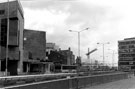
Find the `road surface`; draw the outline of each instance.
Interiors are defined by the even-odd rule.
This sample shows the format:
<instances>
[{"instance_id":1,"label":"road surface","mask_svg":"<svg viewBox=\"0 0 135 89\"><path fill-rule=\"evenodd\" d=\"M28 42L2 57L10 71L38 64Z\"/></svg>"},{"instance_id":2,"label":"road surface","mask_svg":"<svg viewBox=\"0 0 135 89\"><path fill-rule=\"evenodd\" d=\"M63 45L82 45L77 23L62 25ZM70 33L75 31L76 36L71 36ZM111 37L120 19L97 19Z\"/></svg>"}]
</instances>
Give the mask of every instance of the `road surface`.
<instances>
[{"instance_id":1,"label":"road surface","mask_svg":"<svg viewBox=\"0 0 135 89\"><path fill-rule=\"evenodd\" d=\"M94 86L92 86L84 88L82 89L135 89L135 77L133 76L130 78L121 80L113 82L102 84Z\"/></svg>"}]
</instances>

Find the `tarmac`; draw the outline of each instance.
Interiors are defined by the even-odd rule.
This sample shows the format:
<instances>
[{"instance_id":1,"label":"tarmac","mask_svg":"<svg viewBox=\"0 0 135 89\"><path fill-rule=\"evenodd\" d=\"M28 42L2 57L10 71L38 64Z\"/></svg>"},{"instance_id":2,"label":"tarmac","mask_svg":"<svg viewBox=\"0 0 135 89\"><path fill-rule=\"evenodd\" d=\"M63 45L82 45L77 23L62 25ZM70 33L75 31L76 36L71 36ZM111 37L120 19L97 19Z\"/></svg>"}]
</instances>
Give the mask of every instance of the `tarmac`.
<instances>
[{"instance_id":1,"label":"tarmac","mask_svg":"<svg viewBox=\"0 0 135 89\"><path fill-rule=\"evenodd\" d=\"M135 89L135 77L133 76L131 76L127 79L125 79L121 80L108 83L97 85L84 88L82 89Z\"/></svg>"}]
</instances>

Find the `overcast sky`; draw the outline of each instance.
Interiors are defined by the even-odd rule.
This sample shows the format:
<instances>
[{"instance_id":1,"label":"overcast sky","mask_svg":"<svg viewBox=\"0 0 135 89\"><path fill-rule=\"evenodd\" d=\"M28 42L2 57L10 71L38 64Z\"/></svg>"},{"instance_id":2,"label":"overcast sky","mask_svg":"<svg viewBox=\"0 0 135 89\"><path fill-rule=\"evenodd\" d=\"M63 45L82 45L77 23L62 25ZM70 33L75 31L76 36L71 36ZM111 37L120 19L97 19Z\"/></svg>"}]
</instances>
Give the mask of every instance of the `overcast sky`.
<instances>
[{"instance_id":1,"label":"overcast sky","mask_svg":"<svg viewBox=\"0 0 135 89\"><path fill-rule=\"evenodd\" d=\"M97 45L97 42L102 43L110 42L110 44L106 44L105 47L105 61L107 62L111 62L112 58L112 51L107 50L110 49L115 50L116 54L117 52L118 40L122 40L125 38L135 37L135 24L134 26L135 21L135 1L133 0L24 0L21 2L24 9L25 14L25 28L29 28L29 29L46 31L47 33L47 42L53 42L63 49L68 49L66 48L71 47L71 49L77 57L77 50L78 45L77 41L78 41L77 37L78 37L77 33L72 32L72 33L67 30L72 30L79 31L84 29L88 27L91 28L87 31L85 31L81 32L81 51L82 61L88 61L86 55L88 48L92 49L97 48L99 49L95 52L96 53L91 54L91 58L97 60L102 61L102 45ZM117 53L115 56L115 63L117 60Z\"/></svg>"},{"instance_id":2,"label":"overcast sky","mask_svg":"<svg viewBox=\"0 0 135 89\"><path fill-rule=\"evenodd\" d=\"M125 38L135 37L135 24L134 26L135 21L135 1L133 0L21 0L22 5L24 10L25 22L25 28L35 30L47 31L47 42L51 42L55 43L61 47L62 49L66 49L71 46L71 49L77 57L77 50L78 44L77 33L67 31L72 30L79 31L84 29L88 27L91 28L87 31L85 31L81 32L81 51L82 61L88 61L86 55L88 48L92 49L97 48L99 49L95 52L96 53L91 54L91 58L97 60L102 61L102 45L97 45L97 42L102 43L110 42L110 44L106 44L105 47L105 61L107 62L111 62L112 60L112 51L107 50L110 49L115 50L116 54L117 52L118 40L122 40ZM117 53L115 57L115 62L117 62Z\"/></svg>"}]
</instances>

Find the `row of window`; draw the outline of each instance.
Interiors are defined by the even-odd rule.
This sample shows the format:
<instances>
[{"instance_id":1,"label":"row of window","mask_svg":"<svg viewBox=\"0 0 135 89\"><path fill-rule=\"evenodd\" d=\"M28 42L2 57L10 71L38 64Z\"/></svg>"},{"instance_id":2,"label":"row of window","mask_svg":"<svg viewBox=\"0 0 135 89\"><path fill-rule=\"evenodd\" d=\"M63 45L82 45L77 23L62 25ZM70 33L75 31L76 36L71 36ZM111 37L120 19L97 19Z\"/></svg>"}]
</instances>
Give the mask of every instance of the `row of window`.
<instances>
[{"instance_id":1,"label":"row of window","mask_svg":"<svg viewBox=\"0 0 135 89\"><path fill-rule=\"evenodd\" d=\"M120 68L118 69L125 71L130 71L131 69L135 69L135 66L128 66L122 65L118 67Z\"/></svg>"},{"instance_id":2,"label":"row of window","mask_svg":"<svg viewBox=\"0 0 135 89\"><path fill-rule=\"evenodd\" d=\"M135 60L135 58L119 58L120 61L127 61L125 60L130 61Z\"/></svg>"},{"instance_id":3,"label":"row of window","mask_svg":"<svg viewBox=\"0 0 135 89\"><path fill-rule=\"evenodd\" d=\"M135 54L119 54L119 57L135 57Z\"/></svg>"},{"instance_id":4,"label":"row of window","mask_svg":"<svg viewBox=\"0 0 135 89\"><path fill-rule=\"evenodd\" d=\"M135 53L135 49L121 49L120 48L119 53Z\"/></svg>"},{"instance_id":5,"label":"row of window","mask_svg":"<svg viewBox=\"0 0 135 89\"><path fill-rule=\"evenodd\" d=\"M129 45L119 46L119 49L126 49L131 48L135 48L135 45L131 44L133 45Z\"/></svg>"},{"instance_id":6,"label":"row of window","mask_svg":"<svg viewBox=\"0 0 135 89\"><path fill-rule=\"evenodd\" d=\"M135 41L128 41L126 42L119 42L119 45L126 45L131 44L135 44Z\"/></svg>"},{"instance_id":7,"label":"row of window","mask_svg":"<svg viewBox=\"0 0 135 89\"><path fill-rule=\"evenodd\" d=\"M119 65L135 65L135 62L131 61L129 62L119 62Z\"/></svg>"}]
</instances>

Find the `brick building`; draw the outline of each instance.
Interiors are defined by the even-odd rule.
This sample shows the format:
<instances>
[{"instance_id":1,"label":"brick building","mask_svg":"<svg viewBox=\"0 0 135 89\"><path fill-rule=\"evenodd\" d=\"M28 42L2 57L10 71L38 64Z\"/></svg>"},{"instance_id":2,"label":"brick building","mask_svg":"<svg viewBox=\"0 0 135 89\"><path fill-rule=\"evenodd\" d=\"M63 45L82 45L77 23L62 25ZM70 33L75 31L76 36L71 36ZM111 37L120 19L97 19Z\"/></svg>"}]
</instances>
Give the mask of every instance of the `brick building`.
<instances>
[{"instance_id":1,"label":"brick building","mask_svg":"<svg viewBox=\"0 0 135 89\"><path fill-rule=\"evenodd\" d=\"M75 62L75 56L71 50L70 51L70 47L68 50L58 50L60 51L54 50L50 51L50 54L46 55L48 56L48 61L52 62L53 64L54 62L54 68L55 72L62 72L62 70L63 66L67 68L76 67Z\"/></svg>"},{"instance_id":2,"label":"brick building","mask_svg":"<svg viewBox=\"0 0 135 89\"><path fill-rule=\"evenodd\" d=\"M120 70L128 71L133 70L135 70L135 38L126 38L126 39L119 41L118 42L118 51L119 57L118 66Z\"/></svg>"},{"instance_id":3,"label":"brick building","mask_svg":"<svg viewBox=\"0 0 135 89\"><path fill-rule=\"evenodd\" d=\"M75 56L71 50L70 51L70 47L68 50L63 50L55 51L57 50L53 51L50 51L50 54L48 56L48 60L54 63L58 63L66 65L74 65L75 63Z\"/></svg>"},{"instance_id":4,"label":"brick building","mask_svg":"<svg viewBox=\"0 0 135 89\"><path fill-rule=\"evenodd\" d=\"M8 7L8 3L6 2L0 3L0 71L3 72L5 71L6 67L6 53L7 37L7 31L8 33L7 28L9 27L9 33L8 37L9 35L8 51L9 51L8 54L8 63L7 61L8 65L7 68L11 75L15 75L20 72L22 72L22 68L23 64L22 66L23 56L23 35L24 25L24 21L23 10L19 2L17 1L12 1L10 2L9 3L9 10ZM9 26L8 24L8 16L9 18Z\"/></svg>"},{"instance_id":5,"label":"brick building","mask_svg":"<svg viewBox=\"0 0 135 89\"><path fill-rule=\"evenodd\" d=\"M60 50L60 54L64 55L64 60L65 58L64 62L65 60L66 65L71 65L75 64L75 56L69 47L68 50Z\"/></svg>"}]
</instances>

